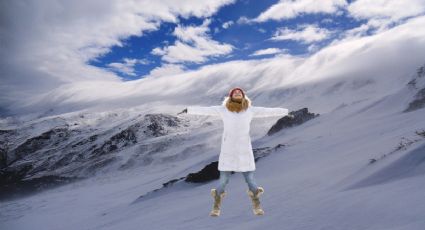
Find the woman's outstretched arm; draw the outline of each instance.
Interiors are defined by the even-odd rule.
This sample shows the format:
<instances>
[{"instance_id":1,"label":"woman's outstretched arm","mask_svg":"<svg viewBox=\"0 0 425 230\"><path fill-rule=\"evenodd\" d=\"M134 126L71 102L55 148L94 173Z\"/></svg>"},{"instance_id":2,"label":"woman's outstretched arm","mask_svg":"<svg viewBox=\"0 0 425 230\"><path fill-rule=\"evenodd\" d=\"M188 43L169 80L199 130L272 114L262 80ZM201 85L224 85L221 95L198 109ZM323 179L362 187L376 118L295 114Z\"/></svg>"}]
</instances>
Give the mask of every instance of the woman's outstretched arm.
<instances>
[{"instance_id":1,"label":"woman's outstretched arm","mask_svg":"<svg viewBox=\"0 0 425 230\"><path fill-rule=\"evenodd\" d=\"M220 106L188 106L186 112L187 114L200 115L205 115L218 116L220 115L219 110L222 107Z\"/></svg>"},{"instance_id":2,"label":"woman's outstretched arm","mask_svg":"<svg viewBox=\"0 0 425 230\"><path fill-rule=\"evenodd\" d=\"M281 116L285 116L289 114L289 110L285 108L272 108L255 106L251 106L251 108L253 112L253 116L256 117L264 117Z\"/></svg>"}]
</instances>

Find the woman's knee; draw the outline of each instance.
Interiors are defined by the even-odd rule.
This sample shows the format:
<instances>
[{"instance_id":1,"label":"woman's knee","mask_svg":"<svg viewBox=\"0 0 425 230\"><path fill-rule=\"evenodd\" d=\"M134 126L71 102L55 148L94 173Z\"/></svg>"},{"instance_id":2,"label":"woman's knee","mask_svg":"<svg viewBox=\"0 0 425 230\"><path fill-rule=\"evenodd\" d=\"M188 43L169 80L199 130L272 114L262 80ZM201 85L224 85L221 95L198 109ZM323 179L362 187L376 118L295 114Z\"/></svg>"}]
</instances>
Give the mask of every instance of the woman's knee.
<instances>
[{"instance_id":1,"label":"woman's knee","mask_svg":"<svg viewBox=\"0 0 425 230\"><path fill-rule=\"evenodd\" d=\"M253 172L248 172L244 174L245 176L245 181L250 184L255 184L255 181L254 177Z\"/></svg>"},{"instance_id":2,"label":"woman's knee","mask_svg":"<svg viewBox=\"0 0 425 230\"><path fill-rule=\"evenodd\" d=\"M247 172L243 172L244 178L247 179L253 179L254 175L254 172L252 171L245 171Z\"/></svg>"},{"instance_id":3,"label":"woman's knee","mask_svg":"<svg viewBox=\"0 0 425 230\"><path fill-rule=\"evenodd\" d=\"M223 182L227 183L229 182L230 172L226 171L220 171L220 178Z\"/></svg>"}]
</instances>

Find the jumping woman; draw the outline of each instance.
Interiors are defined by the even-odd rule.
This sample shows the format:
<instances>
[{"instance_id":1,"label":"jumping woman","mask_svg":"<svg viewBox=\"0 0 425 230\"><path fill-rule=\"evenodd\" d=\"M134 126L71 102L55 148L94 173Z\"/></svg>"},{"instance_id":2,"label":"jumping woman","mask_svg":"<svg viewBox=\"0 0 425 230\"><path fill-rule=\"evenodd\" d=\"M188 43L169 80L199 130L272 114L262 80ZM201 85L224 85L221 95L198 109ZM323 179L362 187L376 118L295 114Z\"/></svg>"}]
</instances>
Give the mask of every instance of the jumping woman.
<instances>
[{"instance_id":1,"label":"jumping woman","mask_svg":"<svg viewBox=\"0 0 425 230\"><path fill-rule=\"evenodd\" d=\"M252 201L253 207L253 211L255 215L263 215L264 212L260 206L259 196L264 193L263 187L257 186L254 177L254 172L256 168L250 137L250 124L253 117L259 117L282 116L288 115L288 109L282 108L271 108L251 106L251 101L241 88L237 87L230 90L229 95L224 98L221 106L209 106L205 107L197 106L190 106L182 111L188 114L220 116L224 124L224 128L221 143L221 149L219 157L218 169L220 173L220 177L217 187L211 189L211 194L214 199L214 204L209 216L220 216L220 211L221 201L226 194L225 187L227 184L232 171L242 173L248 186L247 192Z\"/></svg>"}]
</instances>

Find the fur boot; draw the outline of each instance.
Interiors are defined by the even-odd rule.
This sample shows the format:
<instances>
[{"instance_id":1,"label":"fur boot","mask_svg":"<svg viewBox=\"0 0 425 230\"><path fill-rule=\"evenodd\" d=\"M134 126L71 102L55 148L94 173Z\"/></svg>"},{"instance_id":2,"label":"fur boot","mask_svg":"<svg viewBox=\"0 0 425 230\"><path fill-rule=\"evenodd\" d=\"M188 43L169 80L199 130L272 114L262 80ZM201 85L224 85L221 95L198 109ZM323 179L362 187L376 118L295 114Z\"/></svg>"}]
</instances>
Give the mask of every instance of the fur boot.
<instances>
[{"instance_id":1,"label":"fur boot","mask_svg":"<svg viewBox=\"0 0 425 230\"><path fill-rule=\"evenodd\" d=\"M263 215L264 213L264 212L260 206L260 203L259 196L263 194L264 193L264 189L262 187L258 187L256 192L255 194L249 189L248 188L247 192L252 201L253 207L253 213L256 215Z\"/></svg>"},{"instance_id":2,"label":"fur boot","mask_svg":"<svg viewBox=\"0 0 425 230\"><path fill-rule=\"evenodd\" d=\"M217 191L214 187L212 190L211 188L211 195L213 196L214 200L214 204L212 209L210 213L210 216L218 216L220 215L220 211L221 203L223 198L226 194L226 192L224 192L219 195L217 195Z\"/></svg>"}]
</instances>

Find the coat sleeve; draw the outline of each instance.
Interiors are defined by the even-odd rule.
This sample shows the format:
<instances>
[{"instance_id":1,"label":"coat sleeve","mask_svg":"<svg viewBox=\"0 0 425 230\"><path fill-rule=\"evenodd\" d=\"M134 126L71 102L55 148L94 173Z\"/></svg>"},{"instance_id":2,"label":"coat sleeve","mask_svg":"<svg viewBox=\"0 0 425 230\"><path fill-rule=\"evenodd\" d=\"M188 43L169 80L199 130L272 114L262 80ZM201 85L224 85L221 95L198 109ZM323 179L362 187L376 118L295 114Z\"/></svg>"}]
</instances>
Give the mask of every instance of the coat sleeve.
<instances>
[{"instance_id":1,"label":"coat sleeve","mask_svg":"<svg viewBox=\"0 0 425 230\"><path fill-rule=\"evenodd\" d=\"M187 109L187 114L200 115L205 115L218 116L220 115L219 110L221 106L206 106L208 107L200 106L188 106Z\"/></svg>"},{"instance_id":2,"label":"coat sleeve","mask_svg":"<svg viewBox=\"0 0 425 230\"><path fill-rule=\"evenodd\" d=\"M252 106L253 116L254 117L265 117L280 116L284 116L289 114L289 110L285 108L271 108L255 106Z\"/></svg>"}]
</instances>

